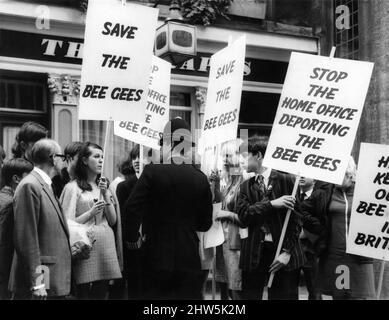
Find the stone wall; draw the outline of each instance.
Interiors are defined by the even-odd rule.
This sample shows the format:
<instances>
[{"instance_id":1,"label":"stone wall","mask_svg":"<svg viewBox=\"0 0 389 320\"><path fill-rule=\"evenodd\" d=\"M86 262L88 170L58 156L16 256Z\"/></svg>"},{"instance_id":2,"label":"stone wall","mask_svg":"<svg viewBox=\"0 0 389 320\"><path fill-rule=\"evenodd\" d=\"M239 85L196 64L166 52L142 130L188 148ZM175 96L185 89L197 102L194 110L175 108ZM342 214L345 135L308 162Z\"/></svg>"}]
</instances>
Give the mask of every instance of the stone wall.
<instances>
[{"instance_id":1,"label":"stone wall","mask_svg":"<svg viewBox=\"0 0 389 320\"><path fill-rule=\"evenodd\" d=\"M360 46L359 59L363 61L370 61L375 63L374 69L358 132L353 152L354 156L359 155L359 146L361 142L367 142L385 144L389 144L389 46L389 1L374 1L360 0L359 5L359 28Z\"/></svg>"}]
</instances>

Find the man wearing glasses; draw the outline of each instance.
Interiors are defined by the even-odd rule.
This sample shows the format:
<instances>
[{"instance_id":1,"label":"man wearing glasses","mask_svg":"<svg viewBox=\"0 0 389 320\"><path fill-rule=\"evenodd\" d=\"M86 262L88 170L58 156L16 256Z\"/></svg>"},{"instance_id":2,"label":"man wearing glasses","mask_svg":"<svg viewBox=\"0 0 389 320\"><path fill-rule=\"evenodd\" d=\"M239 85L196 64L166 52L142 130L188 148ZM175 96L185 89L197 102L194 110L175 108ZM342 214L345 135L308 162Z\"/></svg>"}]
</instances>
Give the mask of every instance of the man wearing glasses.
<instances>
[{"instance_id":1,"label":"man wearing glasses","mask_svg":"<svg viewBox=\"0 0 389 320\"><path fill-rule=\"evenodd\" d=\"M71 281L71 250L69 244L69 233L67 223L57 198L54 194L52 187L52 178L59 173L67 156L61 154L61 149L56 141L49 139L41 139L32 147L31 156L34 166L33 171L21 181L15 192L14 201L14 238L15 252L10 279L10 289L13 294L14 299L33 299L62 298L69 294Z\"/></svg>"}]
</instances>

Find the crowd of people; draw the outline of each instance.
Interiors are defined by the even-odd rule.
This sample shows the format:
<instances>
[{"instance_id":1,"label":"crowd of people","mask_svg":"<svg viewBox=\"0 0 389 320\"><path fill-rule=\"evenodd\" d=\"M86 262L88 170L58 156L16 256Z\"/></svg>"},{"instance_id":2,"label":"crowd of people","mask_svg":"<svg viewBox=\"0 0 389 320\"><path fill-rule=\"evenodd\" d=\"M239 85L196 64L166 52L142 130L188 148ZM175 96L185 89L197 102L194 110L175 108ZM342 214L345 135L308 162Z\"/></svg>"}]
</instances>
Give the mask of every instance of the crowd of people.
<instances>
[{"instance_id":1,"label":"crowd of people","mask_svg":"<svg viewBox=\"0 0 389 320\"><path fill-rule=\"evenodd\" d=\"M350 218L356 170L356 165L351 157L342 185L334 185L302 177L295 197L291 196L295 180L294 176L266 168L262 164L267 144L265 139L254 136L245 141L236 140L224 144L221 149L223 168L206 176L193 159L192 141L184 135L178 142L172 135L176 130L191 130L184 120L177 118L169 121L161 142L162 156L171 163L155 163L151 151L142 157L139 145L128 151L128 158L118 166L121 176L110 182L103 174L104 149L93 142L71 142L63 151L57 142L49 138L47 129L34 122L25 122L17 135L10 159L5 161L6 155L0 149L1 167L0 213L0 299L203 299L209 272L212 267L222 300L261 300L270 274L275 273L273 284L267 291L268 299L299 300L299 283L304 279L311 300L319 300L325 295L338 299L375 299L377 261L346 253L346 240ZM225 240L216 250L204 248L204 233L210 229L214 220L221 222ZM281 252L275 259L276 251L288 208L292 210ZM86 231L88 240L83 241L71 241L75 226ZM222 210L213 214L213 204L222 202Z\"/></svg>"}]
</instances>

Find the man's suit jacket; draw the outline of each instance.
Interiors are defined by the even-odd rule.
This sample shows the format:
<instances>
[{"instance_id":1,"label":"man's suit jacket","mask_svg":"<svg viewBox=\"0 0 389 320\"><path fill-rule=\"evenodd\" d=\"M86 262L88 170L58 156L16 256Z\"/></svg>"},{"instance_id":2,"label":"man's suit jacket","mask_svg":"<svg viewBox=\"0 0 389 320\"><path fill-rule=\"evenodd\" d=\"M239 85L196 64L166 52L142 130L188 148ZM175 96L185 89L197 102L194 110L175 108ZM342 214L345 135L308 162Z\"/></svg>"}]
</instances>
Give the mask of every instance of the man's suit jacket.
<instances>
[{"instance_id":1,"label":"man's suit jacket","mask_svg":"<svg viewBox=\"0 0 389 320\"><path fill-rule=\"evenodd\" d=\"M48 296L64 296L70 293L71 273L71 254L69 242L69 233L67 223L58 200L54 195L51 189L37 172L33 171L23 179L15 191L14 204L14 234L15 254L12 267L10 281L10 290L15 293L20 294L25 294L29 292L31 288L37 285L36 280L40 274L36 272L38 266L43 265L49 267L49 289L47 290Z\"/></svg>"},{"instance_id":2,"label":"man's suit jacket","mask_svg":"<svg viewBox=\"0 0 389 320\"><path fill-rule=\"evenodd\" d=\"M248 238L242 240L241 257L240 264L243 271L252 271L260 265L263 244L265 236L262 227L266 224L270 230L274 243L277 245L279 241L287 210L285 209L276 209L271 205L270 201L278 198L284 195L291 195L293 190L294 180L290 175L285 174L272 170L269 178L267 194L261 198L258 190L255 185L255 176L243 182L240 188L237 209L239 217L242 223L249 228L249 234ZM290 261L286 267L286 270L293 270L298 268L304 264L306 260L299 242L299 237L301 229L297 216L292 212L288 225L282 248L290 252L291 256Z\"/></svg>"},{"instance_id":3,"label":"man's suit jacket","mask_svg":"<svg viewBox=\"0 0 389 320\"><path fill-rule=\"evenodd\" d=\"M173 270L197 271L201 270L199 251L199 240L196 231L206 232L212 225L212 196L209 183L206 176L200 171L190 164L157 164L146 166L125 205L124 221L126 233L124 239L131 242L137 241L139 235L138 230L142 223L142 233L146 235L146 241L143 246L145 258L145 266L152 270L175 271Z\"/></svg>"},{"instance_id":4,"label":"man's suit jacket","mask_svg":"<svg viewBox=\"0 0 389 320\"><path fill-rule=\"evenodd\" d=\"M12 205L14 192L9 186L5 186L4 188L0 190L0 300L8 298L8 286L10 270L11 268L14 250L13 239L13 209Z\"/></svg>"},{"instance_id":5,"label":"man's suit jacket","mask_svg":"<svg viewBox=\"0 0 389 320\"><path fill-rule=\"evenodd\" d=\"M332 234L331 225L332 227L331 215L329 212L333 194L336 187L334 184L324 183L317 187L314 193L312 193L311 197L304 201L301 207L303 227L313 234L317 235L318 239L315 243L315 249L324 262L328 252L328 247L332 238ZM372 259L360 256L348 254L359 263L371 263Z\"/></svg>"}]
</instances>

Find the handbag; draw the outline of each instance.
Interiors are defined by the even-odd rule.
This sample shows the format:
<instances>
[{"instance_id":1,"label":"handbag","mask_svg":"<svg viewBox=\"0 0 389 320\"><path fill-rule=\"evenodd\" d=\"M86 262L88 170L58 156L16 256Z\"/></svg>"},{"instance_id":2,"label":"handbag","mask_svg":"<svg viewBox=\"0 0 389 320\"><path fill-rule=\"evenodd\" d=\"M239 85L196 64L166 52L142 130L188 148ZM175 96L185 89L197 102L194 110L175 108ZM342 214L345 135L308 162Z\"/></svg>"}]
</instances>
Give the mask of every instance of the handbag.
<instances>
[{"instance_id":1,"label":"handbag","mask_svg":"<svg viewBox=\"0 0 389 320\"><path fill-rule=\"evenodd\" d=\"M67 221L69 230L69 241L71 249L72 259L87 259L90 257L90 253L92 249L93 244L95 241L93 232L91 228L83 224L78 223L73 220L68 219Z\"/></svg>"}]
</instances>

